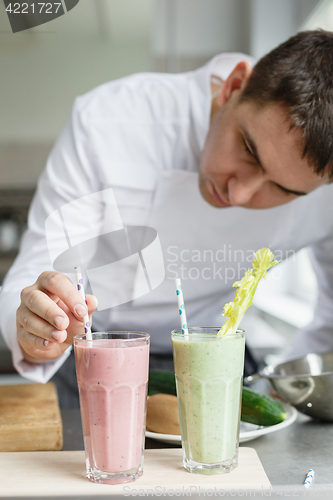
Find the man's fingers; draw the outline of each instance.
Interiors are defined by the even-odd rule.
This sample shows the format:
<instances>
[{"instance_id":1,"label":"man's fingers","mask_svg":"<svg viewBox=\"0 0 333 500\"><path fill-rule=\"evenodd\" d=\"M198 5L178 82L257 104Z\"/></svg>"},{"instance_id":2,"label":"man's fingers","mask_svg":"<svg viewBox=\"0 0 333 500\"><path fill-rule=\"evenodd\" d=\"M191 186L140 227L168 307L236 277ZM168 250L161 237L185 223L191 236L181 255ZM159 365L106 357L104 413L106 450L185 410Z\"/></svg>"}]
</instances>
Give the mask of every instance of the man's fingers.
<instances>
[{"instance_id":1,"label":"man's fingers","mask_svg":"<svg viewBox=\"0 0 333 500\"><path fill-rule=\"evenodd\" d=\"M91 315L98 305L95 296L87 295L86 300L82 297L74 284L64 274L48 271L41 274L34 285L24 288L21 293L21 304L17 311L17 337L24 354L26 361L35 362L34 360L49 360L58 358L71 344L74 336L84 332L83 318L87 314Z\"/></svg>"},{"instance_id":2,"label":"man's fingers","mask_svg":"<svg viewBox=\"0 0 333 500\"><path fill-rule=\"evenodd\" d=\"M23 351L25 359L28 359L31 363L33 358L37 362L41 362L56 359L69 347L67 343L62 343L52 342L37 336L28 332L17 322L17 335L18 341ZM28 358L26 357L28 354Z\"/></svg>"},{"instance_id":3,"label":"man's fingers","mask_svg":"<svg viewBox=\"0 0 333 500\"><path fill-rule=\"evenodd\" d=\"M79 319L73 314L63 301L59 300L58 304L57 304L65 313L68 317L72 326L73 322L73 321L77 322L81 325L82 324L83 326L83 318L79 318ZM91 295L86 295L86 299L87 303L88 311L89 316L91 316L94 311L96 310L98 303L98 302L95 296Z\"/></svg>"},{"instance_id":4,"label":"man's fingers","mask_svg":"<svg viewBox=\"0 0 333 500\"><path fill-rule=\"evenodd\" d=\"M84 334L84 323L83 319L77 319L75 315L71 313L67 306L60 300L57 305L67 314L70 321L69 329L68 327L67 332L67 343L71 343L73 339L76 335ZM92 324L92 314L97 306L97 299L91 295L86 295L88 310L89 312L90 324Z\"/></svg>"},{"instance_id":5,"label":"man's fingers","mask_svg":"<svg viewBox=\"0 0 333 500\"><path fill-rule=\"evenodd\" d=\"M40 317L33 313L25 306L21 305L17 311L17 321L27 332L35 335L51 342L55 341L61 343L65 341L67 337L67 333L66 330L59 330L54 328L51 324ZM39 341L39 345L41 345Z\"/></svg>"},{"instance_id":6,"label":"man's fingers","mask_svg":"<svg viewBox=\"0 0 333 500\"><path fill-rule=\"evenodd\" d=\"M98 305L98 303L97 298L93 295L88 295L87 293L86 298L88 310L89 315L91 315L96 309Z\"/></svg>"},{"instance_id":7,"label":"man's fingers","mask_svg":"<svg viewBox=\"0 0 333 500\"><path fill-rule=\"evenodd\" d=\"M83 318L87 312L87 307L84 300L77 289L73 284L68 277L60 273L49 271L41 274L38 279L38 284L45 293L50 293L60 298L77 318Z\"/></svg>"},{"instance_id":8,"label":"man's fingers","mask_svg":"<svg viewBox=\"0 0 333 500\"><path fill-rule=\"evenodd\" d=\"M18 336L18 340L21 346L28 354L33 355L33 351L37 349L43 351L47 351L52 349L54 344L50 341L37 336L25 330L22 326L18 326L17 332Z\"/></svg>"},{"instance_id":9,"label":"man's fingers","mask_svg":"<svg viewBox=\"0 0 333 500\"><path fill-rule=\"evenodd\" d=\"M23 312L27 313L26 309L30 310L33 313L43 319L51 325L60 330L65 330L69 324L69 320L67 316L59 306L46 294L40 290L34 287L29 287L28 289L24 289L21 294L21 299L23 306ZM25 326L21 321L21 325Z\"/></svg>"}]
</instances>

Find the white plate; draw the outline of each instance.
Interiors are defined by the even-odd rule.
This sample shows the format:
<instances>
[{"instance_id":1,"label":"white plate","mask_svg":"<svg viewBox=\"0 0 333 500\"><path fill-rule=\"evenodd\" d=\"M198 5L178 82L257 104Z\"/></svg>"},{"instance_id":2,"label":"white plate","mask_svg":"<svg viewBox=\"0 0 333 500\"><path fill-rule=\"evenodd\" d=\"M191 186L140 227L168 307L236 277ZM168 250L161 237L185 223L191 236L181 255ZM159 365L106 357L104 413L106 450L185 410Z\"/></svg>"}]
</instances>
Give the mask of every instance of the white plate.
<instances>
[{"instance_id":1,"label":"white plate","mask_svg":"<svg viewBox=\"0 0 333 500\"><path fill-rule=\"evenodd\" d=\"M241 422L240 431L240 443L246 442L257 438L263 435L278 431L285 428L289 426L296 420L297 416L297 410L292 406L285 402L281 402L287 414L286 419L282 422L278 424L270 426L265 427L243 422ZM174 435L157 433L146 431L146 437L154 439L160 441L167 442L171 444L181 444L181 435Z\"/></svg>"}]
</instances>

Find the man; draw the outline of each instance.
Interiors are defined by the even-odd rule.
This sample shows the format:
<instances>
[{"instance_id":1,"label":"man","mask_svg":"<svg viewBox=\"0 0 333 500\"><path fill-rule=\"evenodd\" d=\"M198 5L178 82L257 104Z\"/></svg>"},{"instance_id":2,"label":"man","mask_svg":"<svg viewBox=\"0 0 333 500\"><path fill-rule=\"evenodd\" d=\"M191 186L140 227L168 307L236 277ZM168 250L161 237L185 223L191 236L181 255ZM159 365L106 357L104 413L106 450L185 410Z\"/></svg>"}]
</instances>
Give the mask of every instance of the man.
<instances>
[{"instance_id":1,"label":"man","mask_svg":"<svg viewBox=\"0 0 333 500\"><path fill-rule=\"evenodd\" d=\"M112 187L124 225L133 226L149 225L157 230L163 251L167 275L160 286L130 303L94 313L94 330L128 330L145 331L151 334L151 351L156 360L171 355L170 331L178 322L173 279L178 276L182 279L189 325L220 324L223 305L234 297L231 283L243 275L255 250L264 246L270 247L282 260L291 252L310 245L320 290L315 321L297 337L293 354L333 349L333 252L332 184L333 170L333 34L322 31L299 33L263 58L252 70L252 59L240 54L222 54L197 71L176 75L148 74L136 75L103 85L77 100L70 123L66 126L50 156L31 208L28 231L24 236L20 253L5 281L0 303L0 318L2 331L12 352L15 366L25 377L45 382L60 368L68 356L74 336L82 332L82 320L87 311L91 315L97 307L96 298L87 294L87 306L69 278L53 271L46 245L44 223L50 213L80 197ZM116 293L117 283L110 283L109 294Z\"/></svg>"}]
</instances>

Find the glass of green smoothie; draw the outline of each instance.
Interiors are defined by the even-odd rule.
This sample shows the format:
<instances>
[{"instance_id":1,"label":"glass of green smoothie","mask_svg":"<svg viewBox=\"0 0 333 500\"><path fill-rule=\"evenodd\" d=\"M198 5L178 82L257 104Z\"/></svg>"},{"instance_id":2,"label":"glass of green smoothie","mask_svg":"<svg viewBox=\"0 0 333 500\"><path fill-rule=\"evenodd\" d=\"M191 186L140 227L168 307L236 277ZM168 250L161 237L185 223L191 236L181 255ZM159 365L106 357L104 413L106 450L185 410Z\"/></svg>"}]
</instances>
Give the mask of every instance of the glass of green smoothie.
<instances>
[{"instance_id":1,"label":"glass of green smoothie","mask_svg":"<svg viewBox=\"0 0 333 500\"><path fill-rule=\"evenodd\" d=\"M219 335L220 327L193 327L188 329L188 334L184 335L181 328L171 332L179 411L183 454L183 466L192 473L213 474L231 472L238 464L239 429L240 423L242 388L245 344L245 331L238 329L235 333Z\"/></svg>"}]
</instances>

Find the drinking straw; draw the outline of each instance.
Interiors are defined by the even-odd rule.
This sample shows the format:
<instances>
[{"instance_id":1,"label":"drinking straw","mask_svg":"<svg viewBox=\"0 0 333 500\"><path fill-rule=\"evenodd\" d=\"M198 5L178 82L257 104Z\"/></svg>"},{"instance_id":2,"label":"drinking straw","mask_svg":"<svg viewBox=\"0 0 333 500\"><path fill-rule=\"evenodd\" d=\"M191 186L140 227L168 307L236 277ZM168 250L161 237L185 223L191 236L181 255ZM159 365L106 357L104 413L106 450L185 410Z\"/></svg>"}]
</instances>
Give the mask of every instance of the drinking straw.
<instances>
[{"instance_id":1,"label":"drinking straw","mask_svg":"<svg viewBox=\"0 0 333 500\"><path fill-rule=\"evenodd\" d=\"M79 291L81 296L84 300L87 305L87 303L85 298L85 294L82 275L80 266L76 266L78 267L74 267L75 271L77 286L78 291ZM91 329L89 314L87 313L84 317L84 327L86 335L86 339L88 340L92 340L92 336Z\"/></svg>"},{"instance_id":2,"label":"drinking straw","mask_svg":"<svg viewBox=\"0 0 333 500\"><path fill-rule=\"evenodd\" d=\"M313 482L315 473L316 472L312 469L310 469L307 474L306 478L304 482L304 488L309 488Z\"/></svg>"},{"instance_id":3,"label":"drinking straw","mask_svg":"<svg viewBox=\"0 0 333 500\"><path fill-rule=\"evenodd\" d=\"M182 290L181 281L179 278L175 279L176 291L177 298L178 302L178 306L179 312L182 331L182 334L187 334L188 336L188 329L186 317L185 308Z\"/></svg>"}]
</instances>

